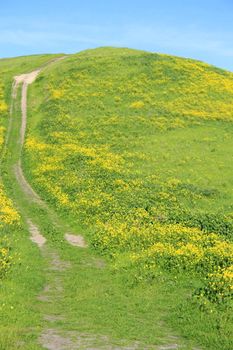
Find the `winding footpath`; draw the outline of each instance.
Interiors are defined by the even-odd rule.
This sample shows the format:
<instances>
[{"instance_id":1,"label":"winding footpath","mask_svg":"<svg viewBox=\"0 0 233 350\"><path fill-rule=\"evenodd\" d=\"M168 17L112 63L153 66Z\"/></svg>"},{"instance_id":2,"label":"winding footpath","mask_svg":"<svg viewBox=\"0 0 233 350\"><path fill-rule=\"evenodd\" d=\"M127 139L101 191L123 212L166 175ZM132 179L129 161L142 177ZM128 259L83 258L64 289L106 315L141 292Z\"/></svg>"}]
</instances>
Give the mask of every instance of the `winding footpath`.
<instances>
[{"instance_id":1,"label":"winding footpath","mask_svg":"<svg viewBox=\"0 0 233 350\"><path fill-rule=\"evenodd\" d=\"M21 156L24 143L27 124L27 96L28 86L34 82L42 69L38 69L30 73L15 76L14 81L12 94L12 98L15 99L17 98L17 92L18 88L22 83L21 108L21 116L22 114L20 133L20 138L19 142L20 146L20 156L17 162L14 167L14 171L17 181L25 195L28 197L29 201L37 203L41 207L48 211L52 211L48 206L33 189L26 179L23 173L21 161ZM29 225L28 223L29 230L32 235L32 240L40 246L44 244L47 240L39 233L39 229L28 219ZM81 247L85 248L87 246L84 238L80 235L75 235L70 233L66 233L65 238L70 244ZM54 223L56 226L58 220L53 212ZM51 62L55 62L65 58L61 57ZM10 112L13 113L13 108Z\"/></svg>"},{"instance_id":2,"label":"winding footpath","mask_svg":"<svg viewBox=\"0 0 233 350\"><path fill-rule=\"evenodd\" d=\"M21 155L24 142L27 123L27 95L28 85L32 84L36 79L41 70L37 70L30 73L17 76L15 76L14 81L12 94L12 98L16 100L18 88L22 83L21 109L22 117L20 133L20 157L17 163L14 168L16 178L22 190L27 196L31 201L35 202L41 206L46 208L46 204L41 200L39 196L32 188L25 178L22 170L21 159Z\"/></svg>"},{"instance_id":3,"label":"winding footpath","mask_svg":"<svg viewBox=\"0 0 233 350\"><path fill-rule=\"evenodd\" d=\"M22 86L21 101L21 123L19 139L19 156L13 168L14 175L21 189L29 203L34 203L36 204L50 213L51 221L55 226L59 226L59 221L55 214L33 189L25 177L23 172L21 160L23 145L24 145L27 122L27 100L28 86L34 82L39 74L42 70L42 68L27 74L23 74L15 77L12 87L12 100L10 112L12 119L14 118L14 106L16 101L19 88ZM46 239L41 233L39 228L30 217L26 217L26 221L32 242L37 244L43 256L49 263L46 273L46 277L50 284L45 285L44 289L38 297L38 301L42 303L58 303L63 295L63 291L62 280L64 272L71 267L70 262L62 261L56 251L46 246ZM79 349L72 342L69 337L61 336L56 329L46 328L38 340L43 349L54 350L72 350ZM67 232L64 238L71 244L83 248L88 247L84 239L81 235L75 235ZM63 320L63 315L45 314L44 319L48 322L53 323L59 320ZM12 120L10 121L9 132L7 136L6 143L7 145L12 126ZM64 58L62 57L57 59L52 60L50 64Z\"/></svg>"}]
</instances>

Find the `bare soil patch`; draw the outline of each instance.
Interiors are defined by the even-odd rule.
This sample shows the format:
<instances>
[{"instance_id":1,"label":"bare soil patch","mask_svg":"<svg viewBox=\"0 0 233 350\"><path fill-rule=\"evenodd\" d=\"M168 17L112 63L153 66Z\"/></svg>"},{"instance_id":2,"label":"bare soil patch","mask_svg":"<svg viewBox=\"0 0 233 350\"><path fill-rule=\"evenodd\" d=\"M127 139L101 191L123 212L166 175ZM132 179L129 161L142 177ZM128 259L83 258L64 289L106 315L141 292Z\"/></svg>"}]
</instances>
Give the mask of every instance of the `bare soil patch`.
<instances>
[{"instance_id":1,"label":"bare soil patch","mask_svg":"<svg viewBox=\"0 0 233 350\"><path fill-rule=\"evenodd\" d=\"M40 233L38 227L34 224L33 223L30 219L27 219L27 223L29 227L29 231L31 235L30 239L35 243L41 248L43 247L43 246L46 242L46 238Z\"/></svg>"},{"instance_id":2,"label":"bare soil patch","mask_svg":"<svg viewBox=\"0 0 233 350\"><path fill-rule=\"evenodd\" d=\"M87 245L83 237L84 236L78 235L77 235L66 233L65 236L65 238L71 245L83 248L86 248L87 246Z\"/></svg>"}]
</instances>

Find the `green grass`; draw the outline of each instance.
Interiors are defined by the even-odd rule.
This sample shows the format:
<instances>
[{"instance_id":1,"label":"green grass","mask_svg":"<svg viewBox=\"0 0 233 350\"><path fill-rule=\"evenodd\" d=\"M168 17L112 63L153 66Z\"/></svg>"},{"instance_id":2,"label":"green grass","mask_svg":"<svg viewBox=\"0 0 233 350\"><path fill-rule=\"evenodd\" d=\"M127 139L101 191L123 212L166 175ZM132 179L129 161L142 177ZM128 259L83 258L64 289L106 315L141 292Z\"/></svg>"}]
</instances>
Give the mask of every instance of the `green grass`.
<instances>
[{"instance_id":1,"label":"green grass","mask_svg":"<svg viewBox=\"0 0 233 350\"><path fill-rule=\"evenodd\" d=\"M102 249L100 236L109 238L98 222L110 224L116 233L120 224L137 221L141 233L145 228L144 219L138 221L138 214L147 212L152 223L156 222L155 215L161 218L164 225L178 223L188 226L202 228L208 233L213 231L229 240L232 232L232 115L232 74L196 61L126 49L102 48L73 55L46 68L29 90L29 104L27 143L23 156L23 166L29 180L52 209L48 212L31 204L21 191L12 174L12 166L18 158L17 136L20 124L18 106L4 168L4 180L9 196L13 198L23 218L29 216L38 225L48 241L49 249L56 249L61 258L71 262L72 267L61 275L64 287L62 299L58 301L55 292L48 312L65 316L66 322L57 321L56 327L63 332L73 330L82 333L108 336L112 344L120 345L122 338L126 345L137 339L144 345L179 342L185 350L195 346L212 350L231 348L232 309L230 304L221 306L209 305L204 310L193 296L194 291L203 286L205 272L165 270L158 266L152 274L131 263L128 256L140 250L143 238L136 249L119 241L119 247L114 248L114 240L109 240L109 247ZM26 229L23 223L22 238L18 244L18 250L24 253L22 265L16 265L4 284L3 299L10 285L17 291L6 304L15 303L14 309L8 309L4 314L2 349L9 338L9 349L19 348L17 341L25 339L28 349L39 349L36 339L44 327L51 327L42 318L48 311L48 307L37 301L36 296L42 288L43 283L53 283L55 275L45 271L50 261L43 261L37 249L27 241ZM67 228L84 235L91 246L86 250L79 250L63 240ZM102 252L106 268L96 268L95 263ZM14 318L16 326L14 334L8 331ZM33 328L27 337L26 333L31 319ZM30 310L17 317L26 305ZM49 169L47 165L65 167ZM24 288L28 297L24 301L23 294ZM137 109L131 105L135 102L139 103ZM34 139L32 149L27 145ZM53 192L56 185L60 191Z\"/></svg>"},{"instance_id":2,"label":"green grass","mask_svg":"<svg viewBox=\"0 0 233 350\"><path fill-rule=\"evenodd\" d=\"M172 130L154 135L142 137L135 147L138 152L144 152L149 158L149 162L141 161L137 166L144 176L159 173L165 182L169 172L169 177L178 178L183 184L193 184L197 190L216 193L213 197L203 196L194 202L189 199L184 204L193 210L204 210L208 212L212 211L216 213L221 211L225 214L232 213L233 182L232 175L232 154L233 142L231 137L233 130L232 123L216 122L205 122L200 125L192 126L188 128Z\"/></svg>"},{"instance_id":3,"label":"green grass","mask_svg":"<svg viewBox=\"0 0 233 350\"><path fill-rule=\"evenodd\" d=\"M72 265L72 269L65 272L63 276L64 282L64 294L61 301L57 302L56 295L49 307L38 302L35 297L43 290L44 283L48 284L53 281L54 276L49 274L45 275L44 270L49 262L43 261L37 248L28 239L28 234L23 223L22 229L15 234L17 251L21 258L21 262L17 261L15 266L3 285L2 296L5 305L2 311L1 333L2 349L39 349L37 338L45 326L50 327L43 319L43 315L49 314L62 315L66 318L65 324L59 321L56 326L63 331L70 330L96 335L108 335L111 343L120 344L123 338L125 345L137 339L143 343L154 344L164 342L171 342L169 338L173 333L168 327L162 324L165 311L172 307L173 300L178 298L174 292L164 293L164 284L148 287L146 294L143 285L135 289L129 289L126 284L126 277L119 274L114 274L107 264L103 270L95 266L96 254L91 250L79 250L67 244L63 238L67 221L61 231L53 225L47 212L30 203L27 198L22 192L12 173L12 167L19 155L17 144L18 133L20 124L19 101L17 108L18 112L14 121L8 149L9 154L4 167L4 181L10 197L14 199L15 204L19 209L23 219L30 217L39 227L48 240L52 249L56 248L62 259L70 261ZM152 297L155 302L151 309L151 301ZM157 288L161 289L160 294ZM76 226L76 230L81 229Z\"/></svg>"},{"instance_id":4,"label":"green grass","mask_svg":"<svg viewBox=\"0 0 233 350\"><path fill-rule=\"evenodd\" d=\"M231 158L232 140L230 136L232 127L230 106L232 95L229 89L233 81L231 74L199 62L137 51L104 48L80 53L48 68L30 90L31 105L28 140L34 143L25 149L24 166L27 176L44 198L62 215L83 228L84 233L90 242L100 239L99 248L106 234L99 225L99 221L106 223L116 232L124 220L130 224L137 215L137 208L150 214L150 220L154 221L154 215L161 216L166 223L178 222L188 226L203 228L208 231L223 234L230 238L232 229L232 165ZM217 349L221 341L222 348L229 349L230 307L220 310L202 312L191 296L194 291L203 284L203 276L197 276L190 272L183 278L178 273L176 286L162 302L163 314L168 323L183 335L210 349ZM103 248L106 255L118 254L114 261L121 271L125 269L129 286L134 280L133 274L138 275L137 267L132 270L122 250L129 251L133 249L121 242L114 244L110 237L109 245ZM155 281L147 289L152 291L149 304L155 314L157 303L153 296L158 280L155 272ZM161 289L169 289L169 281L175 279L172 272L163 282ZM203 334L207 327L209 331L209 338ZM57 192L53 192L53 184L57 185ZM56 168L46 169L47 163ZM224 82L226 88L217 88ZM142 232L145 228L139 220ZM138 285L134 291L146 287L142 287ZM56 169L57 164L65 167ZM221 332L217 329L220 321Z\"/></svg>"}]
</instances>

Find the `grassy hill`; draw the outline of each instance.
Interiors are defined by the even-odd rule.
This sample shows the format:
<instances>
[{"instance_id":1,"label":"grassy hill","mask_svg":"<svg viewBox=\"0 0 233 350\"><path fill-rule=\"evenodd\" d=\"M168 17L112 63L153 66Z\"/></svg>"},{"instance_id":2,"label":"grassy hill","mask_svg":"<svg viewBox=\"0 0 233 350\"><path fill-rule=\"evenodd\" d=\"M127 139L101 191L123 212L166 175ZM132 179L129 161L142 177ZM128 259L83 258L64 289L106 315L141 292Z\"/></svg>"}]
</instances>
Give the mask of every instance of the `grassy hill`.
<instances>
[{"instance_id":1,"label":"grassy hill","mask_svg":"<svg viewBox=\"0 0 233 350\"><path fill-rule=\"evenodd\" d=\"M231 349L232 310L233 250L232 238L233 222L233 164L232 160L233 138L233 74L198 61L128 49L101 48L72 55L44 69L29 91L29 109L27 135L23 156L23 167L29 181L44 200L66 221L77 231L84 235L95 253L104 256L109 270L94 275L89 271L85 284L75 268L67 276L66 283L68 300L80 297L75 286L81 284L88 296L82 295L80 302L73 305L68 319L81 318L80 329L94 329L101 332L113 333L116 338L136 339L153 344L166 332L158 324L163 322L187 341L194 342L204 349ZM75 261L77 252L64 247L62 233L47 225L41 211L46 237L66 256ZM9 82L11 78L8 61L0 61L0 70L6 78L6 101L9 96ZM13 70L31 69L34 65L32 58L28 58ZM49 57L40 57L34 61L39 66ZM4 102L0 102L1 113L7 113ZM129 314L123 315L124 306ZM183 349L191 348L190 342ZM8 184L9 194L13 192Z\"/></svg>"}]
</instances>

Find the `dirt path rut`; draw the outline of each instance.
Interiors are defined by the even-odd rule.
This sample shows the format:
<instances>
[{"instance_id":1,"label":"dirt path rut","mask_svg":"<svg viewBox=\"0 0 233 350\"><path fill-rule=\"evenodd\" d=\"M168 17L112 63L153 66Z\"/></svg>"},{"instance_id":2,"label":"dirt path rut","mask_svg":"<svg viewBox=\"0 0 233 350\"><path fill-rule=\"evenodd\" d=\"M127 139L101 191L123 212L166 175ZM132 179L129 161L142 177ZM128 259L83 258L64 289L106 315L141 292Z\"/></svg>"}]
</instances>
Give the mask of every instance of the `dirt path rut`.
<instances>
[{"instance_id":1,"label":"dirt path rut","mask_svg":"<svg viewBox=\"0 0 233 350\"><path fill-rule=\"evenodd\" d=\"M22 84L21 107L21 123L19 145L20 143L20 156L17 162L14 166L14 170L15 176L22 190L27 197L30 201L36 203L41 207L51 212L48 206L33 189L25 177L23 173L21 158L22 149L24 144L27 125L27 98L28 86L34 82L39 74L42 70L42 68L34 71L30 73L17 76L15 76L12 91L12 98L14 101L17 97L17 92L20 85ZM83 248L88 247L84 239L80 234L76 235L68 231L63 237L72 245ZM54 225L57 225L59 220L56 217L54 212L52 222L53 220ZM60 58L53 60L52 63L65 58L60 56ZM32 235L32 236L36 234L34 229L34 234L30 229L31 226L29 224L29 229ZM13 112L13 103L11 109L11 115Z\"/></svg>"}]
</instances>

